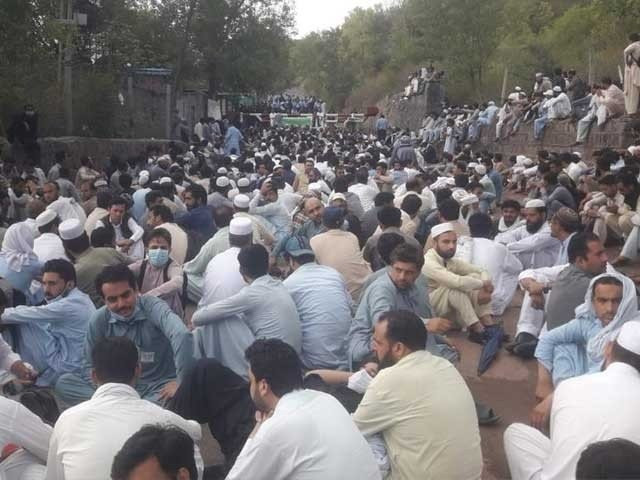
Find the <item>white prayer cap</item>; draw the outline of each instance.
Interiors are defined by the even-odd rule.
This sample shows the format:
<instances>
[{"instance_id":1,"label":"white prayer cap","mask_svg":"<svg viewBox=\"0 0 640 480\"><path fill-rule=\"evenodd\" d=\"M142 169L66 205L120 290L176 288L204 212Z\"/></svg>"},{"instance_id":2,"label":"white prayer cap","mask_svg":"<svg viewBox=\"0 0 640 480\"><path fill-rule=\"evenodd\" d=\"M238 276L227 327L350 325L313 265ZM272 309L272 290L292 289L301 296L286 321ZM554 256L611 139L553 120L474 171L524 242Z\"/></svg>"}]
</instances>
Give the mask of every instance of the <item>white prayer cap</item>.
<instances>
[{"instance_id":1,"label":"white prayer cap","mask_svg":"<svg viewBox=\"0 0 640 480\"><path fill-rule=\"evenodd\" d=\"M543 75L543 73L541 72L539 72L534 75L537 77L542 77Z\"/></svg>"},{"instance_id":2,"label":"white prayer cap","mask_svg":"<svg viewBox=\"0 0 640 480\"><path fill-rule=\"evenodd\" d=\"M225 175L229 172L228 171L225 167L221 167L217 169L217 174L221 175Z\"/></svg>"},{"instance_id":3,"label":"white prayer cap","mask_svg":"<svg viewBox=\"0 0 640 480\"><path fill-rule=\"evenodd\" d=\"M237 160L239 158L238 155L235 155L233 154L228 157L233 161Z\"/></svg>"},{"instance_id":4,"label":"white prayer cap","mask_svg":"<svg viewBox=\"0 0 640 480\"><path fill-rule=\"evenodd\" d=\"M553 90L548 90L543 93L544 96L553 96Z\"/></svg>"},{"instance_id":5,"label":"white prayer cap","mask_svg":"<svg viewBox=\"0 0 640 480\"><path fill-rule=\"evenodd\" d=\"M522 90L521 87L517 86L516 85L515 90L516 92L520 92Z\"/></svg>"},{"instance_id":6,"label":"white prayer cap","mask_svg":"<svg viewBox=\"0 0 640 480\"><path fill-rule=\"evenodd\" d=\"M141 187L142 186L146 185L149 181L150 179L150 175L148 171L146 170L142 170L139 175L138 179L138 183Z\"/></svg>"},{"instance_id":7,"label":"white prayer cap","mask_svg":"<svg viewBox=\"0 0 640 480\"><path fill-rule=\"evenodd\" d=\"M319 192L321 192L322 188L320 184L317 182L313 182L308 185L308 190Z\"/></svg>"},{"instance_id":8,"label":"white prayer cap","mask_svg":"<svg viewBox=\"0 0 640 480\"><path fill-rule=\"evenodd\" d=\"M527 201L525 205L525 208L545 208L546 206L544 201L540 199L534 199Z\"/></svg>"},{"instance_id":9,"label":"white prayer cap","mask_svg":"<svg viewBox=\"0 0 640 480\"><path fill-rule=\"evenodd\" d=\"M640 146L631 146L629 147L628 148L628 152L633 155L635 155L640 154Z\"/></svg>"},{"instance_id":10,"label":"white prayer cap","mask_svg":"<svg viewBox=\"0 0 640 480\"><path fill-rule=\"evenodd\" d=\"M577 151L571 153L576 156L581 159L582 159L582 153Z\"/></svg>"},{"instance_id":11,"label":"white prayer cap","mask_svg":"<svg viewBox=\"0 0 640 480\"><path fill-rule=\"evenodd\" d=\"M527 167L529 167L533 165L534 163L533 159L526 157L525 156L523 164Z\"/></svg>"},{"instance_id":12,"label":"white prayer cap","mask_svg":"<svg viewBox=\"0 0 640 480\"><path fill-rule=\"evenodd\" d=\"M240 178L237 182L237 186L240 187L248 187L250 186L250 182L249 179L245 178Z\"/></svg>"},{"instance_id":13,"label":"white prayer cap","mask_svg":"<svg viewBox=\"0 0 640 480\"><path fill-rule=\"evenodd\" d=\"M234 197L233 202L233 203L236 208L240 208L244 209L249 208L250 198L246 195L243 194L239 194Z\"/></svg>"},{"instance_id":14,"label":"white prayer cap","mask_svg":"<svg viewBox=\"0 0 640 480\"><path fill-rule=\"evenodd\" d=\"M461 202L461 206L468 206L479 202L479 201L478 197L474 194L468 194L463 198Z\"/></svg>"},{"instance_id":15,"label":"white prayer cap","mask_svg":"<svg viewBox=\"0 0 640 480\"><path fill-rule=\"evenodd\" d=\"M489 101L488 104L490 106L495 106L495 102L493 101Z\"/></svg>"},{"instance_id":16,"label":"white prayer cap","mask_svg":"<svg viewBox=\"0 0 640 480\"><path fill-rule=\"evenodd\" d=\"M233 218L230 223L229 228L229 233L233 235L243 236L248 235L252 233L253 229L252 223L250 219L245 217L240 217L238 218Z\"/></svg>"},{"instance_id":17,"label":"white prayer cap","mask_svg":"<svg viewBox=\"0 0 640 480\"><path fill-rule=\"evenodd\" d=\"M95 180L93 185L96 189L102 187L107 187L108 185L107 181L101 178L102 179L99 179Z\"/></svg>"},{"instance_id":18,"label":"white prayer cap","mask_svg":"<svg viewBox=\"0 0 640 480\"><path fill-rule=\"evenodd\" d=\"M224 177L218 177L216 180L216 186L219 187L223 188L229 186L230 184L230 182L228 178L223 176Z\"/></svg>"},{"instance_id":19,"label":"white prayer cap","mask_svg":"<svg viewBox=\"0 0 640 480\"><path fill-rule=\"evenodd\" d=\"M45 209L41 214L37 216L35 220L38 227L42 227L50 223L55 220L57 216L56 212L50 209Z\"/></svg>"},{"instance_id":20,"label":"white prayer cap","mask_svg":"<svg viewBox=\"0 0 640 480\"><path fill-rule=\"evenodd\" d=\"M562 88L559 86L554 86L553 88L553 92L557 92L558 93L562 92Z\"/></svg>"},{"instance_id":21,"label":"white prayer cap","mask_svg":"<svg viewBox=\"0 0 640 480\"><path fill-rule=\"evenodd\" d=\"M478 163L476 162L471 162L468 164L468 168L472 168L475 169L478 165Z\"/></svg>"},{"instance_id":22,"label":"white prayer cap","mask_svg":"<svg viewBox=\"0 0 640 480\"><path fill-rule=\"evenodd\" d=\"M159 180L159 184L167 184L172 183L172 179L169 177L163 177Z\"/></svg>"},{"instance_id":23,"label":"white prayer cap","mask_svg":"<svg viewBox=\"0 0 640 480\"><path fill-rule=\"evenodd\" d=\"M380 153L379 157L379 161L384 163L388 163L386 156L381 153Z\"/></svg>"},{"instance_id":24,"label":"white prayer cap","mask_svg":"<svg viewBox=\"0 0 640 480\"><path fill-rule=\"evenodd\" d=\"M157 163L161 164L160 163L168 165L170 164L172 159L171 158L168 154L166 154L161 156L157 159Z\"/></svg>"},{"instance_id":25,"label":"white prayer cap","mask_svg":"<svg viewBox=\"0 0 640 480\"><path fill-rule=\"evenodd\" d=\"M83 226L79 220L74 218L63 221L58 228L59 235L62 240L72 240L80 237L85 231Z\"/></svg>"},{"instance_id":26,"label":"white prayer cap","mask_svg":"<svg viewBox=\"0 0 640 480\"><path fill-rule=\"evenodd\" d=\"M233 201L235 197L239 194L239 190L235 188L231 188L227 193L227 198L232 201Z\"/></svg>"},{"instance_id":27,"label":"white prayer cap","mask_svg":"<svg viewBox=\"0 0 640 480\"><path fill-rule=\"evenodd\" d=\"M475 171L478 175L485 175L486 173L486 167L483 165L479 164L474 167Z\"/></svg>"},{"instance_id":28,"label":"white prayer cap","mask_svg":"<svg viewBox=\"0 0 640 480\"><path fill-rule=\"evenodd\" d=\"M629 321L623 324L617 337L616 342L619 346L637 355L640 355L640 321Z\"/></svg>"},{"instance_id":29,"label":"white prayer cap","mask_svg":"<svg viewBox=\"0 0 640 480\"><path fill-rule=\"evenodd\" d=\"M446 223L442 223L435 226L431 229L431 235L433 239L434 239L441 235L442 234L449 232L453 232L454 230L453 225L448 222L444 222Z\"/></svg>"},{"instance_id":30,"label":"white prayer cap","mask_svg":"<svg viewBox=\"0 0 640 480\"><path fill-rule=\"evenodd\" d=\"M336 193L332 194L329 200L329 201L338 200L342 200L346 202L346 198L344 194L342 193Z\"/></svg>"}]
</instances>

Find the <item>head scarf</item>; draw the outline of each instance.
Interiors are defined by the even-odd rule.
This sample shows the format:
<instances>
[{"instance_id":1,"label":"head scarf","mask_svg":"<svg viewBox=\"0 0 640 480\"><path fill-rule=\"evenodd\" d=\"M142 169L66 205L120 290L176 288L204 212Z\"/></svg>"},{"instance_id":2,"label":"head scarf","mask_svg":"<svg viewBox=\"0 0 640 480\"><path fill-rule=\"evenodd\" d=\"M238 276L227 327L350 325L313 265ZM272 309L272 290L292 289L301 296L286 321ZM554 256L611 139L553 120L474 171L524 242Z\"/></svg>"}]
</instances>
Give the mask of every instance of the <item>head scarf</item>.
<instances>
[{"instance_id":1,"label":"head scarf","mask_svg":"<svg viewBox=\"0 0 640 480\"><path fill-rule=\"evenodd\" d=\"M9 227L4 237L0 254L6 261L10 269L17 272L21 272L24 265L36 264L39 260L33 251L34 240L32 231L26 223L22 222L13 225Z\"/></svg>"},{"instance_id":2,"label":"head scarf","mask_svg":"<svg viewBox=\"0 0 640 480\"><path fill-rule=\"evenodd\" d=\"M623 283L623 293L621 301L614 319L589 340L587 344L587 354L590 359L595 362L601 361L606 344L616 338L619 331L623 324L630 320L640 320L635 285L632 280L625 276L616 272L617 273L606 273L599 275L592 279L585 295L585 302L575 309L576 319L581 319L593 321L598 321L592 302L594 284L600 279L604 277L614 277Z\"/></svg>"}]
</instances>

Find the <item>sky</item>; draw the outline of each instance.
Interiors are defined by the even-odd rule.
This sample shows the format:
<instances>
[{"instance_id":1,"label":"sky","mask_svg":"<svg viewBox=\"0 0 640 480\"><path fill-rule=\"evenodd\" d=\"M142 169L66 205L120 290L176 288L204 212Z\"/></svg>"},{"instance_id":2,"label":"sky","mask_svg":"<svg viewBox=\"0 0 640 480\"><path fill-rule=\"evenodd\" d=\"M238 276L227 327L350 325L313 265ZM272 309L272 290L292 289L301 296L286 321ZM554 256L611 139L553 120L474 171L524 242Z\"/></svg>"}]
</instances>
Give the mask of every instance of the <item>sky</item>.
<instances>
[{"instance_id":1,"label":"sky","mask_svg":"<svg viewBox=\"0 0 640 480\"><path fill-rule=\"evenodd\" d=\"M379 4L387 7L391 2L391 0L295 0L296 10L296 20L298 33L297 38L301 38L313 31L318 31L340 26L350 11L357 7L367 8Z\"/></svg>"}]
</instances>

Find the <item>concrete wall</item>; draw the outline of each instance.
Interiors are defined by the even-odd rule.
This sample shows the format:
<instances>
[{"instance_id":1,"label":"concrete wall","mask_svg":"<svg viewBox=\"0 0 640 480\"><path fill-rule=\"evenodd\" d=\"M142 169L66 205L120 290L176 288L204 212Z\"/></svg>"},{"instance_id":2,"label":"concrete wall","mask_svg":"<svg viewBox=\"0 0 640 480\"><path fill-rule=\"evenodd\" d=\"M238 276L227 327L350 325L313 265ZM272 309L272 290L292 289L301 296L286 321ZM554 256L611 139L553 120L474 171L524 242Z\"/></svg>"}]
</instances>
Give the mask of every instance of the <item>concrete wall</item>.
<instances>
[{"instance_id":1,"label":"concrete wall","mask_svg":"<svg viewBox=\"0 0 640 480\"><path fill-rule=\"evenodd\" d=\"M480 141L474 147L486 148L492 152L499 152L506 156L522 154L529 156L535 156L536 152L543 149L556 152L569 151L580 151L588 160L593 151L607 147L615 149L627 148L632 143L636 136L632 129L638 121L633 121L628 117L621 117L609 121L601 129L594 125L585 144L573 147L576 137L576 122L569 120L554 122L547 126L542 141L536 141L533 136L533 124L522 125L516 134L500 142L495 143L495 125L488 128L483 129ZM407 128L417 132L421 127L422 120L427 110L427 100L426 95L412 97L408 99L403 99L401 94L397 94L386 98L377 104L378 108L387 116L394 127Z\"/></svg>"},{"instance_id":2,"label":"concrete wall","mask_svg":"<svg viewBox=\"0 0 640 480\"><path fill-rule=\"evenodd\" d=\"M170 140L156 139L111 139L80 137L46 137L39 140L41 151L41 166L47 171L54 159L55 152L62 150L66 152L68 161L67 167L74 169L80 168L80 158L86 155L93 158L95 166L99 169L104 168L107 164L111 155L117 155L124 159L138 155L151 145L159 146L162 152L167 152ZM186 152L187 146L181 142L173 142ZM3 138L0 138L0 145L7 141Z\"/></svg>"}]
</instances>

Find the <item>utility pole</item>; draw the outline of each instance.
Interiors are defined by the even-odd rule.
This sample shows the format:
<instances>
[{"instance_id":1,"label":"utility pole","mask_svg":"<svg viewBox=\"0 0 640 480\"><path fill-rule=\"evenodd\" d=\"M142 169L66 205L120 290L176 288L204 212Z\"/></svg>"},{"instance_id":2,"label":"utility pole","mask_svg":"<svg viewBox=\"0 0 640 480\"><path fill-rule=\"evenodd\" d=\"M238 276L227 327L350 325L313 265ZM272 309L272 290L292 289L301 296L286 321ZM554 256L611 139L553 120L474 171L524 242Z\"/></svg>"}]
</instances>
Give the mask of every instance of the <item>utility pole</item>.
<instances>
[{"instance_id":1,"label":"utility pole","mask_svg":"<svg viewBox=\"0 0 640 480\"><path fill-rule=\"evenodd\" d=\"M65 122L65 127L66 135L71 136L73 133L73 109L72 86L72 65L73 43L72 34L70 30L67 35L67 39L64 58L64 86L63 91ZM73 25L73 0L67 0L67 8L66 25Z\"/></svg>"},{"instance_id":2,"label":"utility pole","mask_svg":"<svg viewBox=\"0 0 640 480\"><path fill-rule=\"evenodd\" d=\"M503 104L506 101L507 93L508 70L508 66L505 66L502 88L501 93L501 100Z\"/></svg>"},{"instance_id":3,"label":"utility pole","mask_svg":"<svg viewBox=\"0 0 640 480\"><path fill-rule=\"evenodd\" d=\"M62 56L63 48L63 41L62 37L58 39L58 50L57 73L57 85L60 86L62 80L62 76L63 54ZM65 19L65 0L59 0L59 19L62 24Z\"/></svg>"}]
</instances>

